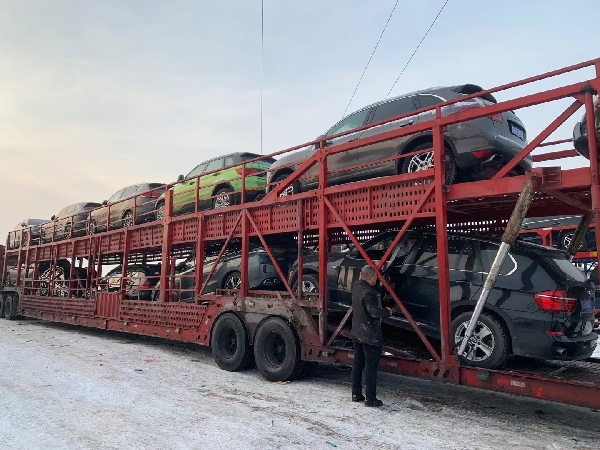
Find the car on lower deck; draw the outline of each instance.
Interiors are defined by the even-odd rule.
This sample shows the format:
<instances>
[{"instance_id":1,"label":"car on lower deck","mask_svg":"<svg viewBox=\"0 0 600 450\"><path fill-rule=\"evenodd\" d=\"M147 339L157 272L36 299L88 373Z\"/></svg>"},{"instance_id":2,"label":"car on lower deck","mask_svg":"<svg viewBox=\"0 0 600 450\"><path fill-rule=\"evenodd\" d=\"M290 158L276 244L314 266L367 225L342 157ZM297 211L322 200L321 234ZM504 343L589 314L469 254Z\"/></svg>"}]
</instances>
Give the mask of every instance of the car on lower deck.
<instances>
[{"instance_id":1,"label":"car on lower deck","mask_svg":"<svg viewBox=\"0 0 600 450\"><path fill-rule=\"evenodd\" d=\"M185 176L180 174L177 180L181 182L170 188L173 192L173 211L175 215L188 213L196 211L196 193L198 189L198 210L217 209L239 204L241 200L243 166L246 161L251 161L245 164L245 202L252 202L260 195L265 193L267 170L276 159L246 152L239 152L226 155L206 161L198 165ZM156 202L157 219L161 219L164 215L165 202L164 193ZM253 162L256 158L262 159ZM198 180L200 185L197 190Z\"/></svg>"},{"instance_id":2,"label":"car on lower deck","mask_svg":"<svg viewBox=\"0 0 600 450\"><path fill-rule=\"evenodd\" d=\"M126 280L125 285L125 300L150 300L154 289L160 278L161 268L161 263L157 264L131 264L127 266ZM122 266L117 266L111 270L103 277L98 280L97 287L97 291L102 292L121 292Z\"/></svg>"},{"instance_id":3,"label":"car on lower deck","mask_svg":"<svg viewBox=\"0 0 600 450\"><path fill-rule=\"evenodd\" d=\"M144 182L128 186L119 190L108 199L103 201L99 208L91 213L90 226L90 233L94 234L99 232L131 226L156 220L155 207L156 200L164 193L165 184L161 183L156 183ZM106 222L110 223L109 227Z\"/></svg>"},{"instance_id":4,"label":"car on lower deck","mask_svg":"<svg viewBox=\"0 0 600 450\"><path fill-rule=\"evenodd\" d=\"M241 288L241 243L236 239L231 241L227 250L219 261L217 261L218 254L223 243L215 242L207 246L203 267L203 284L207 280L214 265L216 267L205 288L204 294L214 293L218 290L224 289L237 290ZM249 244L248 273L248 288L252 290L284 290L285 286L271 259L258 239L252 237ZM192 255L176 266L175 271L173 289L171 297L174 301L192 301L196 297L194 291L195 285L196 257ZM291 265L298 259L298 246L295 240L279 237L271 239L267 236L265 239L283 274L287 274ZM155 287L152 300L159 300L160 282Z\"/></svg>"},{"instance_id":5,"label":"car on lower deck","mask_svg":"<svg viewBox=\"0 0 600 450\"><path fill-rule=\"evenodd\" d=\"M447 184L457 180L489 179L528 144L524 125L514 112L510 111L448 126L444 134L444 142L448 159L445 165ZM433 151L399 159L392 159L400 155L432 148L432 131L426 131L331 155L327 159L328 171L332 172L328 177L328 184L333 185L429 169L433 168ZM483 91L482 87L472 84L458 86L431 88L372 104L344 118L316 140L325 139L325 146L333 146L364 138L433 119L435 111L423 112L364 130L338 137L333 136L388 119ZM307 159L317 151L317 146L312 146L279 158L272 166L268 176L269 190L286 178ZM462 110L473 109L495 104L496 100L490 93L442 107L442 115L447 116ZM285 190L284 195L315 189L318 183L318 163ZM528 156L518 164L513 172L519 175L532 168L532 158ZM352 168L360 164L371 164L358 168ZM385 164L376 162L391 158Z\"/></svg>"},{"instance_id":6,"label":"car on lower deck","mask_svg":"<svg viewBox=\"0 0 600 450\"><path fill-rule=\"evenodd\" d=\"M575 229L580 223L582 215L570 215L568 216L556 216L544 217L526 218L522 224L522 231L519 236L521 240L537 244L543 244L543 239L535 230L550 230L552 241L552 247L558 248L562 250L567 250L575 233ZM596 251L596 242L595 227L592 221L587 231L581 246L577 251Z\"/></svg>"},{"instance_id":7,"label":"car on lower deck","mask_svg":"<svg viewBox=\"0 0 600 450\"><path fill-rule=\"evenodd\" d=\"M594 314L594 285L576 268L569 261L561 251L518 241L511 249L503 265L477 325L476 332L482 339L474 354L470 355L471 365L487 368L501 367L510 354L548 360L576 360L588 358L595 350L597 335L593 332ZM400 299L424 333L439 340L440 315L438 280L438 262L436 234L413 230L405 236L384 268L386 277ZM455 344L459 344L499 246L499 242L491 238L470 236L462 234L449 234L448 250L452 328ZM355 248L330 255L328 266L329 304L330 310L344 312L351 306L351 289L366 261ZM376 264L382 258L396 236L396 232L385 232L365 243L363 249ZM304 257L303 282L318 280L318 255ZM383 304L394 304L395 314L385 322L411 330L413 329L389 296L384 295ZM290 283L297 284L297 262L290 271ZM313 292L318 290L318 284L312 287Z\"/></svg>"}]
</instances>

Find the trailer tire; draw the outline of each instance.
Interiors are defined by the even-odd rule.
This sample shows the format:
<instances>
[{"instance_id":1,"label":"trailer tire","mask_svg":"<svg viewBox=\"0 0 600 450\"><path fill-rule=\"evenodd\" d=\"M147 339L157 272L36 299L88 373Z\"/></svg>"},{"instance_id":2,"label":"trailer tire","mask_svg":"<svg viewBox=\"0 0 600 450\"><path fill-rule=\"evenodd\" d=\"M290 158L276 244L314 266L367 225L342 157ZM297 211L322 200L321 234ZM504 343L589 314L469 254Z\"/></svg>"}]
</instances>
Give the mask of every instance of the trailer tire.
<instances>
[{"instance_id":1,"label":"trailer tire","mask_svg":"<svg viewBox=\"0 0 600 450\"><path fill-rule=\"evenodd\" d=\"M5 306L4 295L2 294L0 294L0 318L4 318L5 316Z\"/></svg>"},{"instance_id":2,"label":"trailer tire","mask_svg":"<svg viewBox=\"0 0 600 450\"><path fill-rule=\"evenodd\" d=\"M6 297L5 295L4 305L5 319L10 320L15 320L17 317L16 311L17 307L17 297L11 295L7 295Z\"/></svg>"},{"instance_id":3,"label":"trailer tire","mask_svg":"<svg viewBox=\"0 0 600 450\"><path fill-rule=\"evenodd\" d=\"M294 330L290 327L286 321L278 317L269 317L262 322L256 332L254 343L254 354L257 367L263 376L270 381L288 381L297 377L302 370L301 352L298 338Z\"/></svg>"},{"instance_id":4,"label":"trailer tire","mask_svg":"<svg viewBox=\"0 0 600 450\"><path fill-rule=\"evenodd\" d=\"M213 356L218 366L222 369L232 372L245 369L252 363L252 351L246 330L239 317L231 313L226 313L218 318L213 328L211 335L211 347Z\"/></svg>"},{"instance_id":5,"label":"trailer tire","mask_svg":"<svg viewBox=\"0 0 600 450\"><path fill-rule=\"evenodd\" d=\"M491 332L482 340L481 344L486 346L492 350L490 355L480 360L468 360L467 364L471 366L489 369L494 369L502 367L506 361L509 355L509 348L510 336L504 325L500 321L490 314L483 312L480 316L476 327L474 333L479 329ZM473 313L474 312L470 311L461 314L452 321L451 330L455 340L455 345L458 345L463 339L457 339L457 334L460 326L460 331L463 335ZM481 350L476 350L474 357L481 354Z\"/></svg>"}]
</instances>

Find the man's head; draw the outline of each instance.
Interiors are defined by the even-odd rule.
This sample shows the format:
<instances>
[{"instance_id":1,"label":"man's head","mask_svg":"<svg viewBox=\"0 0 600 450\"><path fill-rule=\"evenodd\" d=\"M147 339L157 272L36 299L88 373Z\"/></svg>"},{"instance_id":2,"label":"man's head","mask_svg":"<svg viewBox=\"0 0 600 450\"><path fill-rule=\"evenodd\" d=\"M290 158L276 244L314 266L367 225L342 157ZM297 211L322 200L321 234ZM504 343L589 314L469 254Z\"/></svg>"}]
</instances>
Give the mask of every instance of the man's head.
<instances>
[{"instance_id":1,"label":"man's head","mask_svg":"<svg viewBox=\"0 0 600 450\"><path fill-rule=\"evenodd\" d=\"M374 286L377 282L377 276L375 270L372 266L368 265L365 265L361 270L360 275L360 279L365 281L372 286Z\"/></svg>"}]
</instances>

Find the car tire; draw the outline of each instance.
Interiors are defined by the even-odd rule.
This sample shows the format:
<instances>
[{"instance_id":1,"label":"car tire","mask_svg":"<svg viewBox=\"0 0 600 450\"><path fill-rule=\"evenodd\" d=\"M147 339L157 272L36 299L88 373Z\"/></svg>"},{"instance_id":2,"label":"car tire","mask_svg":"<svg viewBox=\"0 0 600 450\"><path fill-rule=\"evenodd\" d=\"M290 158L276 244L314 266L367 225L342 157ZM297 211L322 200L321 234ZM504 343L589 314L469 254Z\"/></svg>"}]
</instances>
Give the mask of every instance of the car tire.
<instances>
[{"instance_id":1,"label":"car tire","mask_svg":"<svg viewBox=\"0 0 600 450\"><path fill-rule=\"evenodd\" d=\"M574 232L572 231L563 231L559 236L559 238L558 247L563 250L568 250L569 247L572 240L574 236ZM585 251L587 244L586 245L586 240L585 237L578 251Z\"/></svg>"},{"instance_id":2,"label":"car tire","mask_svg":"<svg viewBox=\"0 0 600 450\"><path fill-rule=\"evenodd\" d=\"M433 161L429 164L424 160L426 159L433 158L433 151L406 158L402 161L401 173L412 173L428 169L433 168ZM455 160L451 150L445 146L445 155L449 158L445 165L446 179L445 184L448 185L453 184L457 176L457 169ZM424 143L406 151L408 153L415 152L429 148L432 148L433 144L431 143Z\"/></svg>"},{"instance_id":3,"label":"car tire","mask_svg":"<svg viewBox=\"0 0 600 450\"><path fill-rule=\"evenodd\" d=\"M211 335L211 350L216 363L222 369L232 372L245 369L252 363L252 351L246 330L239 317L232 313L225 313L218 318L213 328Z\"/></svg>"},{"instance_id":4,"label":"car tire","mask_svg":"<svg viewBox=\"0 0 600 450\"><path fill-rule=\"evenodd\" d=\"M90 235L96 234L98 233L98 229L97 222L94 220L93 219L90 223L89 232Z\"/></svg>"},{"instance_id":5,"label":"car tire","mask_svg":"<svg viewBox=\"0 0 600 450\"><path fill-rule=\"evenodd\" d=\"M237 290L241 289L241 273L238 271L233 271L228 274L223 280L222 285L223 289Z\"/></svg>"},{"instance_id":6,"label":"car tire","mask_svg":"<svg viewBox=\"0 0 600 450\"><path fill-rule=\"evenodd\" d=\"M126 211L122 219L122 227L125 228L129 227L134 225L133 211Z\"/></svg>"},{"instance_id":7,"label":"car tire","mask_svg":"<svg viewBox=\"0 0 600 450\"><path fill-rule=\"evenodd\" d=\"M161 221L164 217L165 213L165 203L161 201L162 202L157 203L155 210L155 218L157 221Z\"/></svg>"},{"instance_id":8,"label":"car tire","mask_svg":"<svg viewBox=\"0 0 600 450\"><path fill-rule=\"evenodd\" d=\"M298 338L294 330L290 327L286 321L279 317L271 316L263 321L257 329L254 341L254 354L257 367L263 376L270 381L288 381L297 377L302 369L301 352Z\"/></svg>"},{"instance_id":9,"label":"car tire","mask_svg":"<svg viewBox=\"0 0 600 450\"><path fill-rule=\"evenodd\" d=\"M235 200L235 196L233 194L234 190L228 187L220 188L215 194L215 198L213 200L213 209L219 209L228 207L236 204Z\"/></svg>"},{"instance_id":10,"label":"car tire","mask_svg":"<svg viewBox=\"0 0 600 450\"><path fill-rule=\"evenodd\" d=\"M300 187L300 183L297 181L293 181L287 189L278 196L283 197L290 195L294 195L301 192ZM271 188L273 188L282 181L288 178L292 173L284 173L277 176L273 181L274 186Z\"/></svg>"},{"instance_id":11,"label":"car tire","mask_svg":"<svg viewBox=\"0 0 600 450\"><path fill-rule=\"evenodd\" d=\"M488 333L481 341L476 348L471 358L466 358L467 365L482 368L493 369L502 367L506 361L509 355L509 346L510 336L504 325L495 317L485 312L483 312L480 316L473 335L479 333ZM454 337L454 342L457 347L462 341L459 336L464 334L473 312L469 311L461 314L452 321L451 330ZM487 355L485 349L491 350L489 355Z\"/></svg>"},{"instance_id":12,"label":"car tire","mask_svg":"<svg viewBox=\"0 0 600 450\"><path fill-rule=\"evenodd\" d=\"M302 294L309 293L318 294L319 286L319 282L318 278L314 275L310 274L302 274L303 289ZM296 292L298 291L298 283L297 279L293 286L293 291ZM312 288L306 291L304 288L310 286Z\"/></svg>"}]
</instances>

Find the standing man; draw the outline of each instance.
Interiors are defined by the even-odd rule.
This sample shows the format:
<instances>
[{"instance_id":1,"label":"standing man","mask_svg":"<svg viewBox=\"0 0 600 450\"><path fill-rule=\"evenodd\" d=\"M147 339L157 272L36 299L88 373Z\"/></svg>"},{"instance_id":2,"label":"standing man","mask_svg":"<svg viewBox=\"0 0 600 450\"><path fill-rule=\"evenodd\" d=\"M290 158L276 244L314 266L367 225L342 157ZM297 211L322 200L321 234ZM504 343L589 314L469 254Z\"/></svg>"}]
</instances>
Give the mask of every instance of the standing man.
<instances>
[{"instance_id":1,"label":"standing man","mask_svg":"<svg viewBox=\"0 0 600 450\"><path fill-rule=\"evenodd\" d=\"M365 405L371 407L378 407L383 405L382 401L376 398L377 370L383 344L381 325L382 318L391 316L393 312L392 308L382 308L376 291L374 287L377 281L377 276L374 268L369 265L362 267L359 280L354 284L352 291L352 304L353 310L352 331L354 350L354 356L352 374L352 402L358 402L365 401ZM365 397L362 393L362 377L363 369L365 369Z\"/></svg>"}]
</instances>

